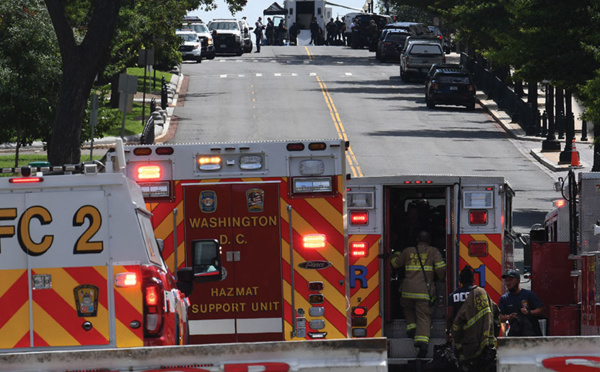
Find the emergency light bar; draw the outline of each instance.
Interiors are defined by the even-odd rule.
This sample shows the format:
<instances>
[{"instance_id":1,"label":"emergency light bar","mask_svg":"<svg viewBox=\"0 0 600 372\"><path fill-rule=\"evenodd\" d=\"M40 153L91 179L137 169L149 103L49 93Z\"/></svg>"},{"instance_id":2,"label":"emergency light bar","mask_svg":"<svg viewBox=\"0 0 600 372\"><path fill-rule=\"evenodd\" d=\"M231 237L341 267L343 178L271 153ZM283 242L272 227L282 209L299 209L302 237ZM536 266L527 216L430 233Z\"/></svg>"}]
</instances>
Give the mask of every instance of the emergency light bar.
<instances>
[{"instance_id":1,"label":"emergency light bar","mask_svg":"<svg viewBox=\"0 0 600 372\"><path fill-rule=\"evenodd\" d=\"M137 168L137 176L136 176L138 180L149 180L158 179L162 178L162 169L160 166L156 165L142 165Z\"/></svg>"},{"instance_id":2,"label":"emergency light bar","mask_svg":"<svg viewBox=\"0 0 600 372\"><path fill-rule=\"evenodd\" d=\"M136 273L132 272L126 272L122 273L119 273L115 275L115 277L114 282L116 287L129 287L136 286L137 284L137 277Z\"/></svg>"},{"instance_id":3,"label":"emergency light bar","mask_svg":"<svg viewBox=\"0 0 600 372\"><path fill-rule=\"evenodd\" d=\"M199 156L197 159L198 169L204 171L213 171L220 170L222 167L221 162L222 164L222 160L221 157L217 156Z\"/></svg>"}]
</instances>

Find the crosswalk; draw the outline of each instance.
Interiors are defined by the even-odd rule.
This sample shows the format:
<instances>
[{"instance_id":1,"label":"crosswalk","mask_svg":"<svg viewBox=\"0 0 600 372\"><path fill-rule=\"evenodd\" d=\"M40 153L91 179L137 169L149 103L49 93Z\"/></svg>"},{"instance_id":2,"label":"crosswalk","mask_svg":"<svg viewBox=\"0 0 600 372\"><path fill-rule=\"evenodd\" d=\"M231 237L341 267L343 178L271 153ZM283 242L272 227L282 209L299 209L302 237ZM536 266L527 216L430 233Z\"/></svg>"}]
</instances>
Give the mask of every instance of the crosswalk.
<instances>
[{"instance_id":1,"label":"crosswalk","mask_svg":"<svg viewBox=\"0 0 600 372\"><path fill-rule=\"evenodd\" d=\"M293 77L304 76L315 77L319 75L315 72L303 73L302 74L296 73L281 73L276 72L272 73L256 73L234 74L229 73L227 74L219 74L218 77L223 79L230 78L236 78L257 77ZM352 77L353 73L349 72L345 72L340 74L341 77Z\"/></svg>"}]
</instances>

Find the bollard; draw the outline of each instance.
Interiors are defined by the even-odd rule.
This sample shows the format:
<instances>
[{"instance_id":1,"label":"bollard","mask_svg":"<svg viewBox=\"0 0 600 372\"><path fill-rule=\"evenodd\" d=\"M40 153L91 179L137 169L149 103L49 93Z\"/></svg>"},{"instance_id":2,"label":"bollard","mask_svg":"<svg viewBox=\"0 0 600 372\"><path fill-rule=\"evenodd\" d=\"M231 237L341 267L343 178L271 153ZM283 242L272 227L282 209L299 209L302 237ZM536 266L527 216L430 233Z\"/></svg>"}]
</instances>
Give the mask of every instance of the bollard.
<instances>
[{"instance_id":1,"label":"bollard","mask_svg":"<svg viewBox=\"0 0 600 372\"><path fill-rule=\"evenodd\" d=\"M156 111L156 99L154 98L152 98L150 104L150 112L152 113Z\"/></svg>"},{"instance_id":2,"label":"bollard","mask_svg":"<svg viewBox=\"0 0 600 372\"><path fill-rule=\"evenodd\" d=\"M588 140L587 135L587 123L585 119L583 119L582 122L582 132L581 141L586 141Z\"/></svg>"},{"instance_id":3,"label":"bollard","mask_svg":"<svg viewBox=\"0 0 600 372\"><path fill-rule=\"evenodd\" d=\"M564 139L564 124L565 118L563 113L561 111L556 117L557 128L558 132L558 138L560 139Z\"/></svg>"},{"instance_id":4,"label":"bollard","mask_svg":"<svg viewBox=\"0 0 600 372\"><path fill-rule=\"evenodd\" d=\"M547 135L548 125L548 115L546 111L547 110L544 110L542 116L542 128L541 137L545 137Z\"/></svg>"},{"instance_id":5,"label":"bollard","mask_svg":"<svg viewBox=\"0 0 600 372\"><path fill-rule=\"evenodd\" d=\"M168 104L167 87L166 81L164 75L162 78L161 98L161 108L164 110L166 110Z\"/></svg>"}]
</instances>

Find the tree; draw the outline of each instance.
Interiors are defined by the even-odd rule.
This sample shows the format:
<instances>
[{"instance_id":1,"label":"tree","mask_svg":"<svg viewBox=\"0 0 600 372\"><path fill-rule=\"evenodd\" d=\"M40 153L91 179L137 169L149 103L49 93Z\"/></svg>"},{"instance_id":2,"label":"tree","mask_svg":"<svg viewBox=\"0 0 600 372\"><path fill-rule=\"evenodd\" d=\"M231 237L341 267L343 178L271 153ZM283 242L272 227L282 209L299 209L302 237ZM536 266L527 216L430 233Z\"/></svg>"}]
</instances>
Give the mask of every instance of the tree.
<instances>
[{"instance_id":1,"label":"tree","mask_svg":"<svg viewBox=\"0 0 600 372\"><path fill-rule=\"evenodd\" d=\"M53 164L79 163L81 154L81 125L90 92L97 74L104 68L109 57L109 49L114 36L122 4L121 0L45 0L56 34L62 59L62 78L57 109L48 146L48 160ZM195 9L201 4L208 8L214 7L214 0L190 0L185 4L194 6L187 9ZM227 0L228 7L233 12L241 10L248 0ZM130 5L135 5L138 1L124 0Z\"/></svg>"},{"instance_id":2,"label":"tree","mask_svg":"<svg viewBox=\"0 0 600 372\"><path fill-rule=\"evenodd\" d=\"M61 75L60 66L60 56L57 42L47 10L39 0L3 0L0 4L0 100L0 143L10 142L19 145L27 145L36 140L48 138L58 98L58 90Z\"/></svg>"}]
</instances>

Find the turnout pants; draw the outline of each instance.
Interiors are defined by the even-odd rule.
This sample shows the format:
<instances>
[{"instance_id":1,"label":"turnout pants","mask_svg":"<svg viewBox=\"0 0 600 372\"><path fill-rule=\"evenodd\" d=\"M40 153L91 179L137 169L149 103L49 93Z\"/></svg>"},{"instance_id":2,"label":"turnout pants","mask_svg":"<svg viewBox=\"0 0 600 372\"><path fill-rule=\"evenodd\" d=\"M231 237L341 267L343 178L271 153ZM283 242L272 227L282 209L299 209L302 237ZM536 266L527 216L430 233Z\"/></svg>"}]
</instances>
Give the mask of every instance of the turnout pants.
<instances>
[{"instance_id":1,"label":"turnout pants","mask_svg":"<svg viewBox=\"0 0 600 372\"><path fill-rule=\"evenodd\" d=\"M405 316L407 324L407 332L414 328L415 332L414 343L416 344L420 343L427 344L429 343L430 332L431 328L432 308L427 300L405 298L401 298L401 303Z\"/></svg>"}]
</instances>

